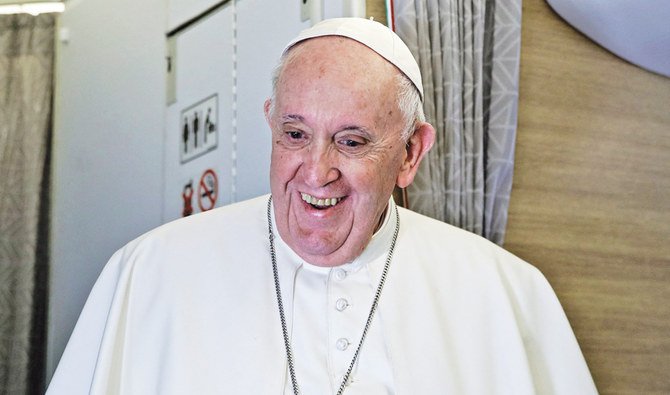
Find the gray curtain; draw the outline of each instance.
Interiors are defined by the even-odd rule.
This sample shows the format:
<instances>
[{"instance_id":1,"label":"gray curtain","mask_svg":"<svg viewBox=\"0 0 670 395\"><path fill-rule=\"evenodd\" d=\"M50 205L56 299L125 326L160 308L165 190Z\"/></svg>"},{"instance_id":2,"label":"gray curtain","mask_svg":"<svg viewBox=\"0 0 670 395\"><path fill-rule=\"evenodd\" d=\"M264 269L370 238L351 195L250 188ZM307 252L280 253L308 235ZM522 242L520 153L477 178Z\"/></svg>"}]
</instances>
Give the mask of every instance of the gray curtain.
<instances>
[{"instance_id":1,"label":"gray curtain","mask_svg":"<svg viewBox=\"0 0 670 395\"><path fill-rule=\"evenodd\" d=\"M31 394L43 393L46 316L47 272L47 230L49 166L54 38L54 14L45 14L35 17L28 15L0 15L0 394Z\"/></svg>"},{"instance_id":2,"label":"gray curtain","mask_svg":"<svg viewBox=\"0 0 670 395\"><path fill-rule=\"evenodd\" d=\"M514 148L517 118L519 58L520 50L521 0L395 0L395 24L398 35L404 39L417 59L422 73L425 96L424 107L428 121L435 126L437 133L436 144L424 161L413 184L407 189L408 205L411 209L479 234L499 244L503 243L507 219L507 212L512 183Z\"/></svg>"}]
</instances>

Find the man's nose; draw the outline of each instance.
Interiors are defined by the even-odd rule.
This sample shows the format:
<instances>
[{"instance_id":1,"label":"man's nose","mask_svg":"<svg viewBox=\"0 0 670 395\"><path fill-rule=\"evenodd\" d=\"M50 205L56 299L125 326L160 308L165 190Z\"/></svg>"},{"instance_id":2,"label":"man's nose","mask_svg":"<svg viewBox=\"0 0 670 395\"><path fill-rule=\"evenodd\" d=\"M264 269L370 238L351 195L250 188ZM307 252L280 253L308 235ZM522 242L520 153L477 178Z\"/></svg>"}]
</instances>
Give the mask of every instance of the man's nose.
<instances>
[{"instance_id":1,"label":"man's nose","mask_svg":"<svg viewBox=\"0 0 670 395\"><path fill-rule=\"evenodd\" d=\"M324 148L311 149L308 153L306 159L303 164L303 168L305 181L310 187L318 188L323 187L338 179L340 175L337 164L336 153L324 147Z\"/></svg>"}]
</instances>

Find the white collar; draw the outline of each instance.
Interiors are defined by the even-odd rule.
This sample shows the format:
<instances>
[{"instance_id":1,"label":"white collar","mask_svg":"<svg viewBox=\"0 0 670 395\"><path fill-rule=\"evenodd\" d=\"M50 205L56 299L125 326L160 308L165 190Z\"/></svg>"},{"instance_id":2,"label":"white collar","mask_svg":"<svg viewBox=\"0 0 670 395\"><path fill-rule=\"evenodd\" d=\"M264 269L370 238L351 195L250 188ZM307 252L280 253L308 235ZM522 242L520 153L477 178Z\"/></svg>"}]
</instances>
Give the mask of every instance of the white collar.
<instances>
[{"instance_id":1,"label":"white collar","mask_svg":"<svg viewBox=\"0 0 670 395\"><path fill-rule=\"evenodd\" d=\"M387 206L383 222L380 227L373 235L369 243L360 255L351 262L336 266L343 269L356 271L361 268L364 264L377 260L381 257L382 261L388 252L395 228L396 222L396 217L394 213L396 209L396 205L392 197L391 197ZM303 265L317 272L327 272L332 268L317 266L304 260L294 251L289 246L281 237L277 228L274 207L271 207L272 229L275 239L276 247L283 252L289 257L294 270Z\"/></svg>"}]
</instances>

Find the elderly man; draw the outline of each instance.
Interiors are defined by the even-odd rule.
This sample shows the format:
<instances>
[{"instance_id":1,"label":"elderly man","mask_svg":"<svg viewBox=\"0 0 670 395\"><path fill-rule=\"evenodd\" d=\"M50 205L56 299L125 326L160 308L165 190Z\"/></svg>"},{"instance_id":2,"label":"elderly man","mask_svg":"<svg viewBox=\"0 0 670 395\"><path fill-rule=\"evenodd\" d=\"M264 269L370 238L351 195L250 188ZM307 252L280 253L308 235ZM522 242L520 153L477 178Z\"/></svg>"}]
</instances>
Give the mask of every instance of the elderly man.
<instances>
[{"instance_id":1,"label":"elderly man","mask_svg":"<svg viewBox=\"0 0 670 395\"><path fill-rule=\"evenodd\" d=\"M395 184L403 188L411 183L421 159L434 143L434 129L423 120L419 68L401 39L382 25L363 19L329 19L305 31L288 46L274 76L273 95L265 104L265 115L272 133L271 194L167 224L129 243L111 258L90 296L49 389L49 394L330 394L584 394L595 393L595 387L563 311L547 282L536 269L482 238L396 206L390 197Z\"/></svg>"}]
</instances>

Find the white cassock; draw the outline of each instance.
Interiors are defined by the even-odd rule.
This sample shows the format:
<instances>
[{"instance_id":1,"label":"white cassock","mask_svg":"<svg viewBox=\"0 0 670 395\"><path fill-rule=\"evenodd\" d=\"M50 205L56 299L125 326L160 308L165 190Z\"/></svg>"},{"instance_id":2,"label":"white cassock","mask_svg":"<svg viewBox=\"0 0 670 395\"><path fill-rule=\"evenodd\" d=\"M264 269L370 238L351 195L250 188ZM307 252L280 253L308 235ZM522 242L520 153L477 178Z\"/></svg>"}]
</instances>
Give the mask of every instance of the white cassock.
<instances>
[{"instance_id":1,"label":"white cassock","mask_svg":"<svg viewBox=\"0 0 670 395\"><path fill-rule=\"evenodd\" d=\"M266 209L268 195L166 224L129 243L111 257L88 299L49 388L48 395L109 394L277 394L292 393L271 267ZM485 239L399 207L400 225L396 248L380 301L345 394L551 394L582 395L597 392L565 314L549 284L538 270ZM361 256L351 263L333 268L319 268L301 260L278 236L274 228L280 284L301 394L334 394L358 344L385 261L395 226L395 204L391 202L384 223Z\"/></svg>"}]
</instances>

